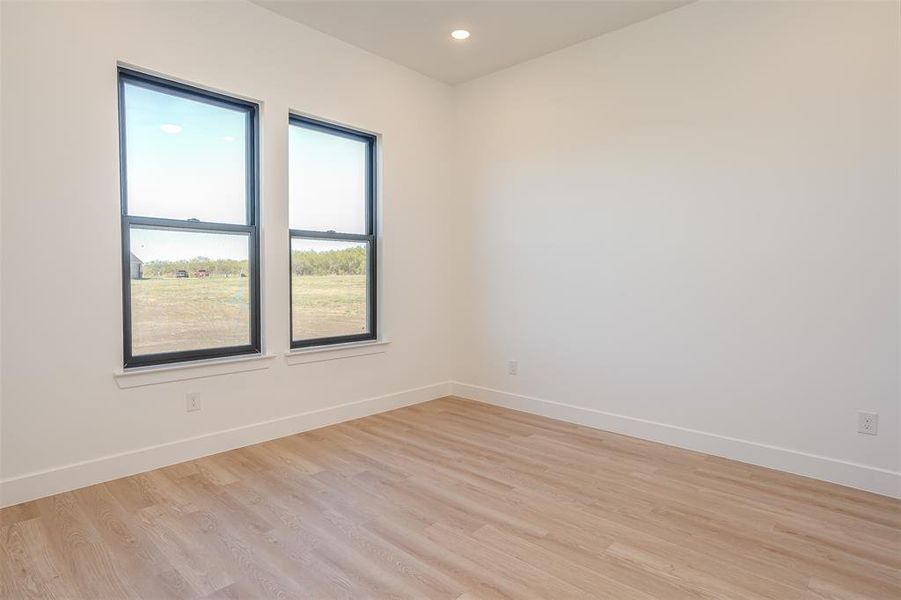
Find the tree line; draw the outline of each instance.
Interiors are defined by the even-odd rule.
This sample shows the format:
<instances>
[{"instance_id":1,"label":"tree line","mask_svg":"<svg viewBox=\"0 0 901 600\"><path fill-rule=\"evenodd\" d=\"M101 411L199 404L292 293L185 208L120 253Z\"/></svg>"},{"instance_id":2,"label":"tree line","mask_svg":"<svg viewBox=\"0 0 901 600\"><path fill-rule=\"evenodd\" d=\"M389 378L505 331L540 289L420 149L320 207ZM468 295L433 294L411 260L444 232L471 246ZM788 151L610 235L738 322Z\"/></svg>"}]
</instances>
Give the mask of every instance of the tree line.
<instances>
[{"instance_id":1,"label":"tree line","mask_svg":"<svg viewBox=\"0 0 901 600\"><path fill-rule=\"evenodd\" d=\"M320 252L309 250L302 251L296 250L292 252L292 273L296 275L361 275L365 273L367 258L366 247L356 246L349 248Z\"/></svg>"},{"instance_id":2,"label":"tree line","mask_svg":"<svg viewBox=\"0 0 901 600\"><path fill-rule=\"evenodd\" d=\"M238 277L249 273L247 260L221 259L214 259L200 256L191 259L168 261L149 261L143 264L143 278L175 277L178 271L185 271L189 276L193 276L197 271L205 270L212 276L219 276Z\"/></svg>"},{"instance_id":3,"label":"tree line","mask_svg":"<svg viewBox=\"0 0 901 600\"><path fill-rule=\"evenodd\" d=\"M367 259L365 247L354 247L344 249L319 252L308 250L296 250L291 253L291 272L296 275L361 275L365 273ZM248 260L214 259L200 256L192 259L169 261L149 261L143 264L143 277L148 278L175 277L178 271L185 271L190 276L199 271L204 270L211 276L238 277L249 274Z\"/></svg>"}]
</instances>

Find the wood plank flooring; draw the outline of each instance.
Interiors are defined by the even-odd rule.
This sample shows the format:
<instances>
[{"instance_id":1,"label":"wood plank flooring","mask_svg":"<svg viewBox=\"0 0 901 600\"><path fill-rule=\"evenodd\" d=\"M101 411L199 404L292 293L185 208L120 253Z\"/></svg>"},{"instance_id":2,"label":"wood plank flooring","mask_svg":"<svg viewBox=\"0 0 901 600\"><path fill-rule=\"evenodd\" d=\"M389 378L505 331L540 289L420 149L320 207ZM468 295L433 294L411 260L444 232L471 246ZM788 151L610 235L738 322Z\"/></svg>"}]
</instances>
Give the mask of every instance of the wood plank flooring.
<instances>
[{"instance_id":1,"label":"wood plank flooring","mask_svg":"<svg viewBox=\"0 0 901 600\"><path fill-rule=\"evenodd\" d=\"M0 596L4 598L164 599L215 598L440 598L470 600L480 598L741 599L900 599L901 591L901 501L675 448L454 398L446 398L10 507L0 512Z\"/></svg>"}]
</instances>

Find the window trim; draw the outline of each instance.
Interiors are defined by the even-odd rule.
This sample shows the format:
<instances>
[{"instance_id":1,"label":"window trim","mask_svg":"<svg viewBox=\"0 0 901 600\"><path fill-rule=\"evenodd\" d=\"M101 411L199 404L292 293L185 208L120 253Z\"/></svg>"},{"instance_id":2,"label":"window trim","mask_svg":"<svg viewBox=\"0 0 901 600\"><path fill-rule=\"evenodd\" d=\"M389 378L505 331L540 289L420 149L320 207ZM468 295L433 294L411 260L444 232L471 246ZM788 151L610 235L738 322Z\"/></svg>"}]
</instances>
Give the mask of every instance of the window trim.
<instances>
[{"instance_id":1,"label":"window trim","mask_svg":"<svg viewBox=\"0 0 901 600\"><path fill-rule=\"evenodd\" d=\"M289 263L289 327L288 336L291 349L323 347L357 342L378 341L378 276L377 167L377 135L295 113L289 113L288 125L302 127L363 142L367 144L365 216L366 234L358 234L330 231L298 230L289 228L288 235ZM366 242L368 246L367 307L368 332L361 334L352 334L295 340L293 325L293 253L291 242L295 239L308 239L331 240L354 242Z\"/></svg>"},{"instance_id":2,"label":"window trim","mask_svg":"<svg viewBox=\"0 0 901 600\"><path fill-rule=\"evenodd\" d=\"M122 272L123 324L123 367L127 369L200 360L258 354L262 351L261 328L261 277L259 183L259 104L123 67L118 67L117 83L118 103ZM180 97L237 110L247 112L246 153L247 216L245 225L128 215L127 195L126 124L124 87L126 83L160 91ZM250 298L250 344L242 345L137 355L132 354L131 280L130 263L130 230L132 226L165 230L231 234L239 233L248 235L248 251Z\"/></svg>"}]
</instances>

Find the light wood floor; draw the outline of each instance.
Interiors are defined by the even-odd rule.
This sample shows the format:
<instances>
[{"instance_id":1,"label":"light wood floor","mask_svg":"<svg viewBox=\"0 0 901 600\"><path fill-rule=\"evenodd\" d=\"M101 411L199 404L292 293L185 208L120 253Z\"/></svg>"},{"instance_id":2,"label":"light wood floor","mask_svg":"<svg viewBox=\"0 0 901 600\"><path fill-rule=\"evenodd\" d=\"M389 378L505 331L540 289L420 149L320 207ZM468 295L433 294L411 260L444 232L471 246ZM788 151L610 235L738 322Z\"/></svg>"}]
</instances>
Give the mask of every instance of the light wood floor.
<instances>
[{"instance_id":1,"label":"light wood floor","mask_svg":"<svg viewBox=\"0 0 901 600\"><path fill-rule=\"evenodd\" d=\"M12 507L0 512L0 598L17 598L411 598L646 598L901 599L901 502L842 487L613 434L453 398L447 398L162 469Z\"/></svg>"}]
</instances>

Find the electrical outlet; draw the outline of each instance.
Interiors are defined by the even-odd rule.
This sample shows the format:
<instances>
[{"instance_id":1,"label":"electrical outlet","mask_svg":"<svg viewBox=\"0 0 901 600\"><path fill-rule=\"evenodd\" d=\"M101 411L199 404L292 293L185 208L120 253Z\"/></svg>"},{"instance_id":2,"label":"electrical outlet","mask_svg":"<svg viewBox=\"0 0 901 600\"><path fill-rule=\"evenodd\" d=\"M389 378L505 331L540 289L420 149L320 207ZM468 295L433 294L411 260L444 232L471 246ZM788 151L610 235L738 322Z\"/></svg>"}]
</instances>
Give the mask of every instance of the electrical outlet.
<instances>
[{"instance_id":1,"label":"electrical outlet","mask_svg":"<svg viewBox=\"0 0 901 600\"><path fill-rule=\"evenodd\" d=\"M858 433L872 435L877 435L878 427L878 413L874 412L858 411Z\"/></svg>"},{"instance_id":2,"label":"electrical outlet","mask_svg":"<svg viewBox=\"0 0 901 600\"><path fill-rule=\"evenodd\" d=\"M517 375L518 371L518 361L516 360L509 360L508 363L508 374L513 375Z\"/></svg>"},{"instance_id":3,"label":"electrical outlet","mask_svg":"<svg viewBox=\"0 0 901 600\"><path fill-rule=\"evenodd\" d=\"M200 393L187 393L186 396L186 412L192 412L201 410L200 399Z\"/></svg>"}]
</instances>

